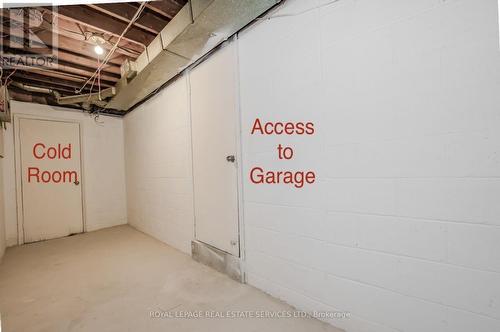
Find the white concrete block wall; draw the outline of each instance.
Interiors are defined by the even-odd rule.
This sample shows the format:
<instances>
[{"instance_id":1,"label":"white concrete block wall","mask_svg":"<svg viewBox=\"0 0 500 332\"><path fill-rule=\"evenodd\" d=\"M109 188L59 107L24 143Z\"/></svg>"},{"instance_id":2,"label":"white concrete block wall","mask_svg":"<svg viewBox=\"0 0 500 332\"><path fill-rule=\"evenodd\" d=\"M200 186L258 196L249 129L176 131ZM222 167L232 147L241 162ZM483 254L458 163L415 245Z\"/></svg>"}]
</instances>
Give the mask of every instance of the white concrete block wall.
<instances>
[{"instance_id":1,"label":"white concrete block wall","mask_svg":"<svg viewBox=\"0 0 500 332\"><path fill-rule=\"evenodd\" d=\"M82 133L83 177L84 191L84 205L87 231L95 230L127 223L125 173L124 156L123 119L115 117L101 116L98 124L91 115L63 108L44 105L11 101L11 109L13 114L21 114L36 115L47 118L75 120L80 122ZM5 209L6 237L8 246L16 245L18 241L16 202L15 163L14 158L14 136L12 124L8 123L5 133L5 156L3 168L4 182L3 186Z\"/></svg>"},{"instance_id":2,"label":"white concrete block wall","mask_svg":"<svg viewBox=\"0 0 500 332\"><path fill-rule=\"evenodd\" d=\"M4 164L3 158L0 158L0 262L5 252L6 245L5 222L5 206L4 202L3 183L3 162ZM4 130L0 126L0 155L3 155Z\"/></svg>"},{"instance_id":3,"label":"white concrete block wall","mask_svg":"<svg viewBox=\"0 0 500 332\"><path fill-rule=\"evenodd\" d=\"M194 233L193 188L192 180L190 120L188 98L188 87L186 77L182 77L162 91L156 96L125 117L125 147L127 182L128 221L134 227L182 251L190 254L191 250L190 244Z\"/></svg>"},{"instance_id":4,"label":"white concrete block wall","mask_svg":"<svg viewBox=\"0 0 500 332\"><path fill-rule=\"evenodd\" d=\"M248 282L303 309L350 311L353 318L329 320L332 324L353 332L403 331L482 332L500 331L500 158L500 57L496 0L313 0L288 0L272 19L259 22L241 33L239 41L240 85L243 137L245 220L247 270ZM312 187L297 189L283 185L259 187L248 182L248 172L254 165L269 169L315 169L319 180ZM249 136L255 117L268 121L314 121L318 132L312 137L271 137ZM295 159L277 162L275 149L278 143L295 146Z\"/></svg>"}]
</instances>

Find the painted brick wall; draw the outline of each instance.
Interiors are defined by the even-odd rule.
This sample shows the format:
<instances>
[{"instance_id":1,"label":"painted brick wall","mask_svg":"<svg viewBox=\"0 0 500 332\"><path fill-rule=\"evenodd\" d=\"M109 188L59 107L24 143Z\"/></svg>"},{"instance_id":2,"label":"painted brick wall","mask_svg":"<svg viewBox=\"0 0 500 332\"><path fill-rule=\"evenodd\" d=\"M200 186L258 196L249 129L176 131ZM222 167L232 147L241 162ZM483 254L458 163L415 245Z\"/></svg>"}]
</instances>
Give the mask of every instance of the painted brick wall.
<instances>
[{"instance_id":1,"label":"painted brick wall","mask_svg":"<svg viewBox=\"0 0 500 332\"><path fill-rule=\"evenodd\" d=\"M190 245L194 232L194 221L192 184L191 146L190 120L188 98L188 89L186 77L182 77L169 86L156 96L125 117L125 150L127 189L128 221L132 226L178 249L190 254L191 250Z\"/></svg>"},{"instance_id":2,"label":"painted brick wall","mask_svg":"<svg viewBox=\"0 0 500 332\"><path fill-rule=\"evenodd\" d=\"M334 319L329 322L350 332L470 332L500 332L500 57L496 0L368 0L312 1L290 0L269 20L262 20L239 35L241 105L243 132L244 174L254 165L269 169L315 169L320 180L311 188L296 189L285 186L255 186L246 181L244 188L247 271L249 283L303 309L350 311L351 320ZM266 120L314 121L318 130L315 136L296 138L249 136L254 117ZM290 161L277 161L275 148L278 143L295 146L295 158Z\"/></svg>"}]
</instances>

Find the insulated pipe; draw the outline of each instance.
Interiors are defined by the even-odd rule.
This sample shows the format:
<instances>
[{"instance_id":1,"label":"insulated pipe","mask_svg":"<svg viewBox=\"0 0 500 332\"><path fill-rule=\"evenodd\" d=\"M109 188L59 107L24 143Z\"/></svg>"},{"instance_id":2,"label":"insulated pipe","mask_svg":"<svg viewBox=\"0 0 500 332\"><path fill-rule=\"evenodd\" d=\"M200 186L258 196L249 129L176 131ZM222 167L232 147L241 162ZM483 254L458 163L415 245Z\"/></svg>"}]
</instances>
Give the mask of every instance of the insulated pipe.
<instances>
[{"instance_id":1,"label":"insulated pipe","mask_svg":"<svg viewBox=\"0 0 500 332\"><path fill-rule=\"evenodd\" d=\"M33 86L32 86L18 82L12 81L10 84L26 91L31 92L49 94L53 95L56 99L56 100L60 98L61 97L59 92L52 89Z\"/></svg>"},{"instance_id":2,"label":"insulated pipe","mask_svg":"<svg viewBox=\"0 0 500 332\"><path fill-rule=\"evenodd\" d=\"M32 86L18 82L12 81L10 84L26 91L31 92L37 93L52 94L56 100L59 105L69 105L80 106L77 104L81 103L81 107L86 110L90 110L92 103L100 107L104 107L107 103L105 101L101 101L100 98L107 98L115 95L115 88L113 87L108 88L99 93L82 94L62 97L58 91L52 89Z\"/></svg>"}]
</instances>

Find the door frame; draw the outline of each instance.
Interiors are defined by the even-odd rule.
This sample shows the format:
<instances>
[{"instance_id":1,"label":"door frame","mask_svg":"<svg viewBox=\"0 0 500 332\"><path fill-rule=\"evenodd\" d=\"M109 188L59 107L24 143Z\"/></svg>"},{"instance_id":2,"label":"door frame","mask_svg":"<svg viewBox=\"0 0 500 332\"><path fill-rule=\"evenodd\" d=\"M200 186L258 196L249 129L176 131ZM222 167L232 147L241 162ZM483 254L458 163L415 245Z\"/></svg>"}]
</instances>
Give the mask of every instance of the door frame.
<instances>
[{"instance_id":1,"label":"door frame","mask_svg":"<svg viewBox=\"0 0 500 332\"><path fill-rule=\"evenodd\" d=\"M238 174L237 184L238 200L239 228L239 237L240 253L239 257L241 262L240 268L241 268L242 279L245 284L247 282L246 265L246 244L244 210L244 189L245 177L244 173L243 134L243 124L241 104L240 69L240 46L239 35L237 33L227 42L234 43L236 58L235 64L236 68L235 72L236 90L235 106L237 111L236 124L236 150Z\"/></svg>"},{"instance_id":2,"label":"door frame","mask_svg":"<svg viewBox=\"0 0 500 332\"><path fill-rule=\"evenodd\" d=\"M234 109L236 113L235 120L235 143L236 149L235 153L236 159L237 177L236 181L237 187L238 233L239 255L234 257L238 258L242 264L240 265L244 282L246 282L245 266L246 254L245 248L244 205L243 188L244 184L243 165L242 132L242 123L240 99L239 41L237 33L235 35L219 45L189 67L185 75L186 82L188 89L187 95L189 115L191 150L191 175L193 179L192 187L193 193L193 214L194 218L193 239L196 240L196 221L195 208L194 185L194 176L192 122L191 95L191 71L207 60L213 54L225 47L234 47L235 57L235 70L234 72L236 85L235 90L236 92Z\"/></svg>"},{"instance_id":3,"label":"door frame","mask_svg":"<svg viewBox=\"0 0 500 332\"><path fill-rule=\"evenodd\" d=\"M83 125L82 121L77 120L56 118L56 117L41 116L30 114L17 113L13 115L13 125L14 147L16 195L17 211L17 241L19 246L25 243L24 230L24 221L22 177L22 172L20 136L20 119L27 119L43 121L69 123L78 124L79 128L80 160L81 197L83 233L87 232L86 213L85 186L84 164L83 141Z\"/></svg>"}]
</instances>

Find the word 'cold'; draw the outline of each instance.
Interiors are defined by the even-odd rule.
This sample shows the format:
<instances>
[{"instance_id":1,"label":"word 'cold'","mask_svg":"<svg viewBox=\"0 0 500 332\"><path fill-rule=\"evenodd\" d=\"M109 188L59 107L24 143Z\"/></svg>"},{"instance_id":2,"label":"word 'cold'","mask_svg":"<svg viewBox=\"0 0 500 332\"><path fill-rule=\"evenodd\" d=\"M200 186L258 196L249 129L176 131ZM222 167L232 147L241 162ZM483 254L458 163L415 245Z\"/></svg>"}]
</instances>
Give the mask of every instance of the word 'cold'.
<instances>
[{"instance_id":1,"label":"word 'cold'","mask_svg":"<svg viewBox=\"0 0 500 332\"><path fill-rule=\"evenodd\" d=\"M71 159L72 155L72 147L71 143L64 146L61 144L57 144L57 146L48 147L42 143L36 143L33 147L33 155L35 158L40 160L45 158L50 159Z\"/></svg>"}]
</instances>

